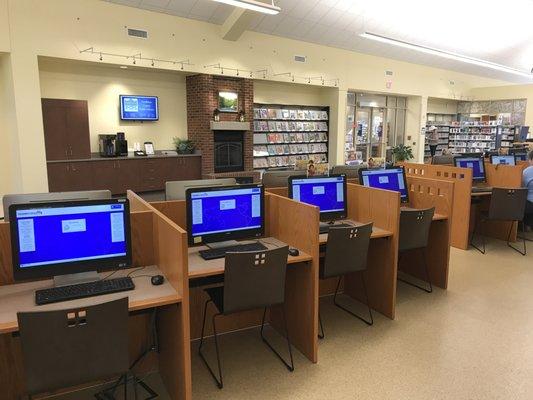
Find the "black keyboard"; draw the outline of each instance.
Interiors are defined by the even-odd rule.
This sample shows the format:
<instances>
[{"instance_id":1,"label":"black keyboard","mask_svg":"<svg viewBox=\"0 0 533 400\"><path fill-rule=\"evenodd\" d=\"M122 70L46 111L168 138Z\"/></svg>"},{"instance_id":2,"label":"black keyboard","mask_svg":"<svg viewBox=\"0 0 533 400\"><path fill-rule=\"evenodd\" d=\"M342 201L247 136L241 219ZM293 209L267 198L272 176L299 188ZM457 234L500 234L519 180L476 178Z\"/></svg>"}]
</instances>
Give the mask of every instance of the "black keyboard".
<instances>
[{"instance_id":1,"label":"black keyboard","mask_svg":"<svg viewBox=\"0 0 533 400\"><path fill-rule=\"evenodd\" d=\"M472 188L472 192L475 193L487 193L492 192L493 188L492 187L482 186L473 186Z\"/></svg>"},{"instance_id":2,"label":"black keyboard","mask_svg":"<svg viewBox=\"0 0 533 400\"><path fill-rule=\"evenodd\" d=\"M221 258L224 258L227 252L237 252L258 251L267 250L267 247L262 244L258 242L253 242L255 243L242 244L220 248L208 249L199 251L200 256L205 260L209 260Z\"/></svg>"},{"instance_id":3,"label":"black keyboard","mask_svg":"<svg viewBox=\"0 0 533 400\"><path fill-rule=\"evenodd\" d=\"M319 234L324 234L329 232L330 228L345 227L350 227L354 225L343 223L337 223L339 224L325 225L320 225L319 228Z\"/></svg>"},{"instance_id":4,"label":"black keyboard","mask_svg":"<svg viewBox=\"0 0 533 400\"><path fill-rule=\"evenodd\" d=\"M85 283L66 286L56 287L48 289L37 290L35 294L35 300L37 305L41 305L77 299L125 291L133 290L136 287L130 277L121 277L123 278L108 279Z\"/></svg>"}]
</instances>

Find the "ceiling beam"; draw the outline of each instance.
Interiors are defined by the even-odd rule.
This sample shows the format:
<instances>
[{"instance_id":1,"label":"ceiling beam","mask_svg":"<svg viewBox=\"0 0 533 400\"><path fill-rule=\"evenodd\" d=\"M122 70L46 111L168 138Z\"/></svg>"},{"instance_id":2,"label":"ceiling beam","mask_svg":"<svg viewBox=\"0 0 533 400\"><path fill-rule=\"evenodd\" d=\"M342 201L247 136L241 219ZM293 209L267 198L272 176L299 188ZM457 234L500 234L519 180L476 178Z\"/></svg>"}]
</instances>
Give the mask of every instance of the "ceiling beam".
<instances>
[{"instance_id":1,"label":"ceiling beam","mask_svg":"<svg viewBox=\"0 0 533 400\"><path fill-rule=\"evenodd\" d=\"M221 34L223 39L231 41L237 41L248 28L251 21L254 15L255 14L251 11L240 8L235 8L234 10L228 17L224 23L221 28Z\"/></svg>"}]
</instances>

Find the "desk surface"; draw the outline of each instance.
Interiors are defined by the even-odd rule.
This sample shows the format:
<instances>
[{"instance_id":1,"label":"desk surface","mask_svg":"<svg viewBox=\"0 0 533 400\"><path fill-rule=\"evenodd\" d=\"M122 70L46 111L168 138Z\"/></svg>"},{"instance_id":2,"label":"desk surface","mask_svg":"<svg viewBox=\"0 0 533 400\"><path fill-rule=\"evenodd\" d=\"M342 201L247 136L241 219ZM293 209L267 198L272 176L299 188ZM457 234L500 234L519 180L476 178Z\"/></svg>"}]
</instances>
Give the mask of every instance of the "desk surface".
<instances>
[{"instance_id":1,"label":"desk surface","mask_svg":"<svg viewBox=\"0 0 533 400\"><path fill-rule=\"evenodd\" d=\"M473 197L490 196L492 195L492 192L471 192L471 196Z\"/></svg>"},{"instance_id":2,"label":"desk surface","mask_svg":"<svg viewBox=\"0 0 533 400\"><path fill-rule=\"evenodd\" d=\"M189 279L199 278L204 277L222 274L224 273L225 258L221 258L212 260L205 260L199 255L199 251L207 249L206 245L199 247L190 247L189 250L188 262L189 274ZM288 260L288 264L293 264L295 263L312 261L312 257L309 255L300 251L299 255L295 257L289 255ZM269 237L270 238L259 239L267 248L272 249L286 245L286 244L274 238Z\"/></svg>"},{"instance_id":3,"label":"desk surface","mask_svg":"<svg viewBox=\"0 0 533 400\"><path fill-rule=\"evenodd\" d=\"M392 236L392 232L373 226L372 230L371 239L384 238ZM323 244L327 243L328 235L328 233L324 233L319 235L319 244ZM350 220L344 220L342 221L337 221L340 223L349 223L358 226L360 226L366 224L361 222Z\"/></svg>"},{"instance_id":4,"label":"desk surface","mask_svg":"<svg viewBox=\"0 0 533 400\"><path fill-rule=\"evenodd\" d=\"M136 311L181 302L181 297L167 280L160 286L152 286L150 276L161 274L157 266L148 266L131 274L135 285L134 290L103 295L39 306L35 305L35 290L53 287L53 280L44 280L1 286L0 291L0 334L18 331L17 312L32 312L58 310L85 307L125 297L129 297L129 311ZM121 277L137 269L134 268L116 272L112 277ZM103 272L99 276L107 276L111 272Z\"/></svg>"}]
</instances>

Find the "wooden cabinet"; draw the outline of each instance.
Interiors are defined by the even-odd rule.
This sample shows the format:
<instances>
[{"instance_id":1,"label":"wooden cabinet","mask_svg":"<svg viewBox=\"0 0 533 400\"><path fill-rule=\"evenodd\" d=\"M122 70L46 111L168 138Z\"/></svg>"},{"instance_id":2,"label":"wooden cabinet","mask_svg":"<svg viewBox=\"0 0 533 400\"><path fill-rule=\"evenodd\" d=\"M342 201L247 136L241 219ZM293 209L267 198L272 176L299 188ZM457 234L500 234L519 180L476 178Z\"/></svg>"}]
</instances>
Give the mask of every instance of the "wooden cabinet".
<instances>
[{"instance_id":1,"label":"wooden cabinet","mask_svg":"<svg viewBox=\"0 0 533 400\"><path fill-rule=\"evenodd\" d=\"M48 169L49 191L94 190L109 190L114 194L123 194L129 189L139 192L164 190L165 182L175 180L182 180L201 179L201 157L171 157L124 159L100 159L91 161L61 162L48 162Z\"/></svg>"},{"instance_id":2,"label":"wooden cabinet","mask_svg":"<svg viewBox=\"0 0 533 400\"><path fill-rule=\"evenodd\" d=\"M50 192L88 190L94 189L91 162L63 162L59 163L48 163L48 174L49 188Z\"/></svg>"},{"instance_id":3,"label":"wooden cabinet","mask_svg":"<svg viewBox=\"0 0 533 400\"><path fill-rule=\"evenodd\" d=\"M80 100L46 99L42 99L42 107L45 142L46 157L48 161L58 160L79 159L86 159L90 158L90 140L87 102Z\"/></svg>"}]
</instances>

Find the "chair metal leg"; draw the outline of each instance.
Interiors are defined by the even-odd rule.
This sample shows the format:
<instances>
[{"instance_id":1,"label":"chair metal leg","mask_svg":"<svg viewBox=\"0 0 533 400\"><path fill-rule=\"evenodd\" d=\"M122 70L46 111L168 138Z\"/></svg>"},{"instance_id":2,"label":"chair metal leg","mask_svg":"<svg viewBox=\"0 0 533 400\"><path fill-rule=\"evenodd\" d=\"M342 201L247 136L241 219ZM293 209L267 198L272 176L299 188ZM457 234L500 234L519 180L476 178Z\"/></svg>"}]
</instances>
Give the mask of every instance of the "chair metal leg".
<instances>
[{"instance_id":1,"label":"chair metal leg","mask_svg":"<svg viewBox=\"0 0 533 400\"><path fill-rule=\"evenodd\" d=\"M429 275L429 271L427 263L426 252L426 248L422 248L421 251L422 252L424 269L426 277L426 281L429 285L429 289L426 288L417 284L406 280L401 278L397 279L402 282L417 288L424 291L428 293L432 293L433 290L431 280Z\"/></svg>"},{"instance_id":2,"label":"chair metal leg","mask_svg":"<svg viewBox=\"0 0 533 400\"><path fill-rule=\"evenodd\" d=\"M526 234L526 223L523 221L520 222L520 223L522 226L522 237L519 236L518 239L521 239L527 242L533 242L533 240L532 238L528 238Z\"/></svg>"},{"instance_id":3,"label":"chair metal leg","mask_svg":"<svg viewBox=\"0 0 533 400\"><path fill-rule=\"evenodd\" d=\"M318 335L319 340L320 339L324 339L325 335L321 317L320 310L318 314L319 321L320 331Z\"/></svg>"},{"instance_id":4,"label":"chair metal leg","mask_svg":"<svg viewBox=\"0 0 533 400\"><path fill-rule=\"evenodd\" d=\"M279 354L267 340L264 335L264 327L267 308L265 306L264 310L261 327L260 334L263 341L270 349L282 362L290 372L294 372L294 364L291 345L286 317L284 309L282 305L282 311L285 329L286 338L288 346L288 350L290 358L290 364L285 361L283 357Z\"/></svg>"},{"instance_id":5,"label":"chair metal leg","mask_svg":"<svg viewBox=\"0 0 533 400\"><path fill-rule=\"evenodd\" d=\"M474 238L477 231L478 225L477 220L476 220L472 234L470 242L470 245L474 248L479 251L483 254L485 254L486 250L485 238L484 233L483 224L482 226L480 235L482 240L482 249L478 247L474 244Z\"/></svg>"},{"instance_id":6,"label":"chair metal leg","mask_svg":"<svg viewBox=\"0 0 533 400\"><path fill-rule=\"evenodd\" d=\"M216 376L213 370L202 352L203 343L204 337L207 306L211 300L207 300L204 307L204 312L202 329L200 342L198 352L200 356L217 385L219 389L223 389L223 381L218 342L218 337L216 329L216 317L221 313L213 315L212 320L214 337L216 353L217 360L218 372L219 377Z\"/></svg>"},{"instance_id":7,"label":"chair metal leg","mask_svg":"<svg viewBox=\"0 0 533 400\"><path fill-rule=\"evenodd\" d=\"M514 246L510 243L510 239L514 225L514 221L511 225L508 235L507 240L507 244L508 246L522 255L525 256L527 252L525 234L525 227L523 223L522 225L522 231L523 247L523 251L522 251ZM517 223L518 225L518 220Z\"/></svg>"},{"instance_id":8,"label":"chair metal leg","mask_svg":"<svg viewBox=\"0 0 533 400\"><path fill-rule=\"evenodd\" d=\"M368 312L369 314L370 320L366 319L346 308L337 302L337 297L340 286L343 276L340 276L337 285L336 290L334 296L334 304L339 308L357 318L362 321L369 326L373 325L373 317L371 309L369 305L368 293L367 292L366 285L363 274L361 272L363 287L366 299L366 304L368 308Z\"/></svg>"}]
</instances>

